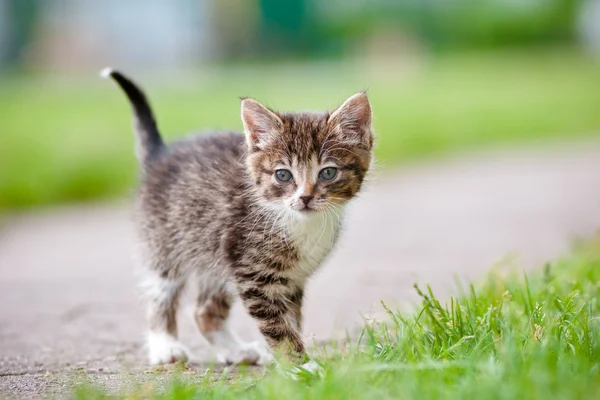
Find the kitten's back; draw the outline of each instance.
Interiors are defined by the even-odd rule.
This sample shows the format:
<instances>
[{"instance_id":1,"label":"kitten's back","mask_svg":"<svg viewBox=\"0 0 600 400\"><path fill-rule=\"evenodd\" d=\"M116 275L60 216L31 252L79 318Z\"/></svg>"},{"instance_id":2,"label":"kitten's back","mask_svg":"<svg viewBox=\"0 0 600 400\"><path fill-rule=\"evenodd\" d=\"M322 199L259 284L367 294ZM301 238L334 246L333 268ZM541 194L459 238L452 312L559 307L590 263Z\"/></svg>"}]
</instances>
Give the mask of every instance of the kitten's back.
<instances>
[{"instance_id":1,"label":"kitten's back","mask_svg":"<svg viewBox=\"0 0 600 400\"><path fill-rule=\"evenodd\" d=\"M152 242L154 248L164 249L164 256L170 256L166 252L182 252L195 247L199 240L210 245L205 249L214 254L218 250L219 244L215 233L220 231L229 214L229 207L233 198L244 194L248 188L248 176L244 168L245 152L245 143L243 135L229 132L222 132L195 136L175 142L166 147L161 154L146 165L142 180L138 197L138 221L141 225L143 237Z\"/></svg>"}]
</instances>

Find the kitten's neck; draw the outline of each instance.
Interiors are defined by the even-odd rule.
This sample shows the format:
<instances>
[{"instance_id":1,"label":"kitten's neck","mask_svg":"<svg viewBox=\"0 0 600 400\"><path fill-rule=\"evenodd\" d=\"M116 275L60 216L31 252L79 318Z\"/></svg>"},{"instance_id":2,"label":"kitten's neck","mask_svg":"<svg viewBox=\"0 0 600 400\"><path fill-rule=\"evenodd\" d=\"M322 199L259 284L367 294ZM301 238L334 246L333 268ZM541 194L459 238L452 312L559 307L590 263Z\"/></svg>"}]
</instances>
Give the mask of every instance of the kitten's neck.
<instances>
[{"instance_id":1,"label":"kitten's neck","mask_svg":"<svg viewBox=\"0 0 600 400\"><path fill-rule=\"evenodd\" d=\"M283 222L283 233L296 250L299 258L297 263L293 280L302 285L319 267L323 261L330 253L334 247L338 239L342 221L343 213L343 208L334 212L331 210L319 212L289 219Z\"/></svg>"}]
</instances>

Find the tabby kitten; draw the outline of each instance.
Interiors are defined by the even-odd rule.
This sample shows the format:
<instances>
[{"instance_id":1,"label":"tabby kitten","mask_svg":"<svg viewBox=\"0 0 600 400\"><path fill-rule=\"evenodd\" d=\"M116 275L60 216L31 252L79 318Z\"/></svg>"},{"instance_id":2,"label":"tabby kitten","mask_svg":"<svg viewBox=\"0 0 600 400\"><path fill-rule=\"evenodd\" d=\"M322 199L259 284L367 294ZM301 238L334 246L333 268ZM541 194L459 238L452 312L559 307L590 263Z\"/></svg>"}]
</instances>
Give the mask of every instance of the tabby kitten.
<instances>
[{"instance_id":1,"label":"tabby kitten","mask_svg":"<svg viewBox=\"0 0 600 400\"><path fill-rule=\"evenodd\" d=\"M242 98L241 113L245 136L231 132L197 136L165 145L159 133L150 107L143 93L133 82L117 71L106 69L103 76L113 78L126 94L132 106L136 122L137 154L141 167L141 184L137 204L137 224L140 241L141 259L145 272L144 288L148 299L148 341L149 359L152 364L170 363L188 359L188 351L177 339L176 312L184 285L194 285L198 291L195 318L199 330L214 347L220 362L264 364L271 360L271 351L256 343L242 343L228 327L227 322L233 301L239 297L273 351L280 348L298 360L305 359L305 348L301 335L301 309L306 281L330 252L337 240L345 206L359 191L372 159L373 138L370 103L364 93L355 94L333 112L279 113L250 98Z\"/></svg>"}]
</instances>

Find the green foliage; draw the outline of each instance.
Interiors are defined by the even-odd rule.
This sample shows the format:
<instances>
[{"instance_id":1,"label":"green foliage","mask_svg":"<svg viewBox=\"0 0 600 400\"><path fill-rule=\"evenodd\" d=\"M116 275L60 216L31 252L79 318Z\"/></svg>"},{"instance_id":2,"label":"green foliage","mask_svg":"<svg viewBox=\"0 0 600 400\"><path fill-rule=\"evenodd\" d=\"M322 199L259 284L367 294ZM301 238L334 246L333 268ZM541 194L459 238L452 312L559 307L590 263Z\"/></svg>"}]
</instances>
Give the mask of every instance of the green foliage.
<instances>
[{"instance_id":1,"label":"green foliage","mask_svg":"<svg viewBox=\"0 0 600 400\"><path fill-rule=\"evenodd\" d=\"M383 26L389 29L408 33L430 48L444 51L469 48L483 49L573 42L576 36L576 19L582 0L542 0L516 1L494 0L408 0L395 2L394 1L355 1L352 7L343 7L344 1L330 2L328 6L322 5L318 8L324 10L317 27L321 32L321 46L329 42L349 42L376 32Z\"/></svg>"},{"instance_id":2,"label":"green foliage","mask_svg":"<svg viewBox=\"0 0 600 400\"><path fill-rule=\"evenodd\" d=\"M330 346L320 351L317 357L324 370L318 375L303 371L291 377L285 367L272 369L259 376L240 373L232 375L179 377L171 384L161 388L152 386L122 395L126 398L192 399L197 398L232 399L318 399L341 398L380 399L393 398L444 399L468 398L485 399L590 399L600 397L600 284L600 238L578 247L574 253L547 267L543 274L537 274L528 279L516 274L491 273L485 283L443 304L431 292L418 290L422 300L421 310L409 316L389 309L386 322L368 322L361 338L355 345ZM98 392L83 386L78 393L78 398L96 397Z\"/></svg>"},{"instance_id":3,"label":"green foliage","mask_svg":"<svg viewBox=\"0 0 600 400\"><path fill-rule=\"evenodd\" d=\"M515 1L481 0L475 2L466 0L429 2L438 6L426 8L423 14L422 25L425 37L433 45L439 48L473 47L485 48L572 41L575 37L575 29L576 13L580 0L548 0L523 2Z\"/></svg>"}]
</instances>

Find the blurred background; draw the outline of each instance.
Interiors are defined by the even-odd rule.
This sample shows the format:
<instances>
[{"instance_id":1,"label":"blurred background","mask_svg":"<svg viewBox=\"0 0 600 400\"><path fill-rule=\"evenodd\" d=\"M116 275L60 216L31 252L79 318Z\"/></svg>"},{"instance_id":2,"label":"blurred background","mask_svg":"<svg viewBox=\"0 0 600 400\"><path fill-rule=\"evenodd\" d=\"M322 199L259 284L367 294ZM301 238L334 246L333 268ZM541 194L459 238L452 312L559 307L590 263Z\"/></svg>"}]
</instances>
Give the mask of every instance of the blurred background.
<instances>
[{"instance_id":1,"label":"blurred background","mask_svg":"<svg viewBox=\"0 0 600 400\"><path fill-rule=\"evenodd\" d=\"M98 77L105 66L119 68L143 86L153 104L162 133L169 139L208 127L241 131L239 96L251 96L279 110L333 109L355 92L367 89L374 111L378 165L371 184L355 203L336 253L310 282L304 304L306 337L330 338L333 332L364 324L362 317L381 311L380 301L405 306L417 300L412 284L432 285L438 297L456 293L455 281L477 281L497 262L535 268L569 250L572 237L590 235L600 228L600 0L42 0L0 0L0 373L0 390L26 371L42 371L21 379L37 379L39 386L50 384L43 371L78 368L81 364L119 371L125 360L144 366L144 312L138 297L131 256L135 243L130 207L138 173L129 105L117 86ZM200 352L202 347L187 309L181 325L182 341ZM241 333L258 335L251 320L234 317Z\"/></svg>"},{"instance_id":2,"label":"blurred background","mask_svg":"<svg viewBox=\"0 0 600 400\"><path fill-rule=\"evenodd\" d=\"M473 147L589 135L600 131L600 0L591 0L285 0L124 0L0 0L0 210L5 211L47 205L121 196L130 192L137 175L128 105L114 86L98 78L98 71L109 64L133 76L148 91L164 135L171 138L202 127L240 129L238 96L252 96L278 109L333 108L356 91L368 89L375 111L375 126L379 135L377 156L385 168L414 157L428 157Z\"/></svg>"}]
</instances>

